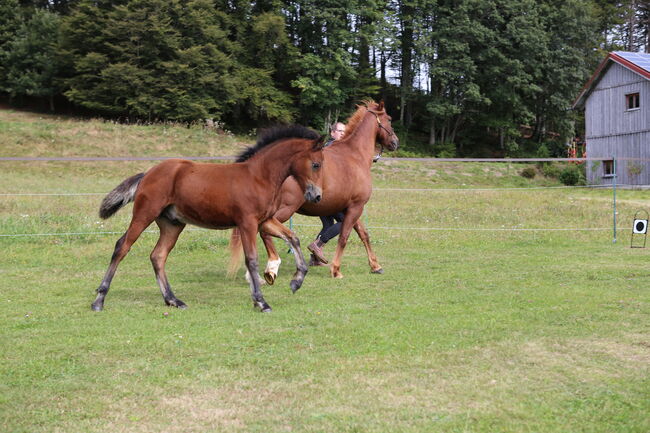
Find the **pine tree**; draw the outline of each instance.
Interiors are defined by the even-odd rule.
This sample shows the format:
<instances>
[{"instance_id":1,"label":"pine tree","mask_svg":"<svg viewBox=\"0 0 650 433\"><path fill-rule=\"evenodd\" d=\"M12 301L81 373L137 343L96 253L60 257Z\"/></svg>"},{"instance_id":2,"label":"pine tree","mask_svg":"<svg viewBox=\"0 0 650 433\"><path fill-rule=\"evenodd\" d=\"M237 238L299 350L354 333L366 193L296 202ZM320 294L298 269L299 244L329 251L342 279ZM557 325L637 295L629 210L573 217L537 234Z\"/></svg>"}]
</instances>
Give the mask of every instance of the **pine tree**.
<instances>
[{"instance_id":1,"label":"pine tree","mask_svg":"<svg viewBox=\"0 0 650 433\"><path fill-rule=\"evenodd\" d=\"M76 73L67 81L70 88L65 94L70 100L82 106L109 114L150 119L167 119L189 121L210 117L218 118L235 103L237 87L233 77L234 62L229 55L234 49L224 29L227 16L215 12L209 0L197 0L188 2L156 0L134 0L113 6L108 2L83 1L67 18L64 45Z\"/></svg>"},{"instance_id":2,"label":"pine tree","mask_svg":"<svg viewBox=\"0 0 650 433\"><path fill-rule=\"evenodd\" d=\"M6 0L0 3L0 92L8 92L7 75L7 69L10 64L7 58L10 43L14 40L20 27L22 22L18 0Z\"/></svg>"},{"instance_id":3,"label":"pine tree","mask_svg":"<svg viewBox=\"0 0 650 433\"><path fill-rule=\"evenodd\" d=\"M5 68L4 91L8 93L12 99L27 96L43 97L49 101L50 110L54 110L54 96L58 95L61 89L57 82L60 65L58 58L57 46L60 22L59 15L45 10L36 10L28 21L22 24L14 38L6 44L3 57Z\"/></svg>"}]
</instances>

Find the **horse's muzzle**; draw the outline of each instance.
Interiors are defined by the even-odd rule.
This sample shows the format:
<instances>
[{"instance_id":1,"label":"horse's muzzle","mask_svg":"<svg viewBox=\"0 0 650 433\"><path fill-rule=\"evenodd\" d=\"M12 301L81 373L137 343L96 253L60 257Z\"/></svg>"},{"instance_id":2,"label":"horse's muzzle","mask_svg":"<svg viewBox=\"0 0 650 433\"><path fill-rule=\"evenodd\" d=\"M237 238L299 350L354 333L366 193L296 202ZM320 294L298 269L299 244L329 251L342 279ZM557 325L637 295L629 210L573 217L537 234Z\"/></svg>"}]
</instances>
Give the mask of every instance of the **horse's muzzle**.
<instances>
[{"instance_id":1,"label":"horse's muzzle","mask_svg":"<svg viewBox=\"0 0 650 433\"><path fill-rule=\"evenodd\" d=\"M304 196L305 200L306 200L313 203L317 203L321 200L322 196L322 192L320 188L319 187L315 185L310 183L309 185L308 183Z\"/></svg>"},{"instance_id":2,"label":"horse's muzzle","mask_svg":"<svg viewBox=\"0 0 650 433\"><path fill-rule=\"evenodd\" d=\"M393 138L395 139L391 140L390 146L390 150L393 151L397 150L399 146L399 141L397 138Z\"/></svg>"}]
</instances>

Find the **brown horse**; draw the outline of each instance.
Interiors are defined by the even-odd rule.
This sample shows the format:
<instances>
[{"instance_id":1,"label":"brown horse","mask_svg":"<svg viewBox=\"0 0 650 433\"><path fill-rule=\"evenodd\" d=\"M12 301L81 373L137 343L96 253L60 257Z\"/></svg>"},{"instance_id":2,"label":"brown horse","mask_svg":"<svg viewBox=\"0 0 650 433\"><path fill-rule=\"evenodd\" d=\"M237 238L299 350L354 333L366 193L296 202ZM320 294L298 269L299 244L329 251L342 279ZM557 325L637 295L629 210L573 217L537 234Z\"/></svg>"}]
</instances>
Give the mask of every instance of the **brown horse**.
<instances>
[{"instance_id":1,"label":"brown horse","mask_svg":"<svg viewBox=\"0 0 650 433\"><path fill-rule=\"evenodd\" d=\"M323 199L318 204L305 202L296 179L289 177L284 181L280 193L280 201L275 217L278 221L285 222L296 212L311 216L326 216L341 212L345 213L335 255L331 267L331 276L342 279L340 268L341 258L352 228L354 228L365 246L371 271L378 274L383 272L371 247L368 232L360 220L365 205L370 198L372 190L372 180L370 171L377 144L383 149L396 150L400 142L391 127L391 117L387 115L382 102L367 101L359 106L348 122L346 137L323 149L324 160L323 169ZM268 284L274 284L280 262L280 258L270 237L262 232L262 237L268 253L268 263L264 276ZM235 229L231 238L231 246L238 241Z\"/></svg>"},{"instance_id":2,"label":"brown horse","mask_svg":"<svg viewBox=\"0 0 650 433\"><path fill-rule=\"evenodd\" d=\"M195 163L190 161L174 159L165 161L140 174L128 178L105 197L100 208L100 218L108 218L129 202L134 201L132 220L125 234L118 240L108 269L97 291L98 295L92 306L93 310L100 311L118 265L144 230L155 220L160 229L160 237L150 257L165 304L186 309L186 304L176 298L167 279L164 268L167 257L185 226L191 224L212 229L239 228L244 249L246 266L251 275L257 275L258 269L256 238L258 231L285 240L294 251L297 270L290 284L293 293L300 288L308 269L301 251L298 238L273 217L280 187L288 176L296 179L305 201L318 202L321 198L321 168L323 161L322 146L317 140L318 134L306 128L295 126L275 129L261 137L257 144L240 155L240 162L232 164ZM258 278L251 278L250 284L254 306L265 312L272 311L261 293Z\"/></svg>"}]
</instances>

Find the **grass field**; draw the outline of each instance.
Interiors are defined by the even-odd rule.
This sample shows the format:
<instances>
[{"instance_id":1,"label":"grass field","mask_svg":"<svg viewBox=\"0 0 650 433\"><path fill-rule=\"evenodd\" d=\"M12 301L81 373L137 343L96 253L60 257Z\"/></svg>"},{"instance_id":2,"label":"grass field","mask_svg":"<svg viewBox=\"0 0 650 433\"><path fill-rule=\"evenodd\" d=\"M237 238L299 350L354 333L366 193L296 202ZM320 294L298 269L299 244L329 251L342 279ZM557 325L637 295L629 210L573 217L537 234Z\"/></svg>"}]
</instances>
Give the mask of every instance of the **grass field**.
<instances>
[{"instance_id":1,"label":"grass field","mask_svg":"<svg viewBox=\"0 0 650 433\"><path fill-rule=\"evenodd\" d=\"M509 189L521 187L559 186L554 179L520 177L521 165L383 161L373 167L376 190L364 216L385 275L370 275L362 244L353 236L343 259L343 280L330 279L328 268L311 269L301 290L293 296L288 288L292 258L283 253L283 268L276 284L262 289L274 313L262 314L253 311L246 281L226 278L228 232L187 230L170 256L167 271L176 295L190 306L182 312L164 306L148 259L157 234L144 234L120 266L101 314L89 309L117 239L128 223L130 206L105 222L96 215L101 196L126 177L153 164L148 162L0 163L0 235L0 259L0 429L6 432L650 432L650 254L647 249L629 249L632 218L638 209L648 208L647 191L618 190L618 243L612 243L612 191L588 189ZM251 138L226 136L178 126L128 126L0 111L0 156L124 156L230 155ZM304 244L318 232L317 220L295 217L294 225ZM19 195L30 193L93 194L89 195Z\"/></svg>"}]
</instances>

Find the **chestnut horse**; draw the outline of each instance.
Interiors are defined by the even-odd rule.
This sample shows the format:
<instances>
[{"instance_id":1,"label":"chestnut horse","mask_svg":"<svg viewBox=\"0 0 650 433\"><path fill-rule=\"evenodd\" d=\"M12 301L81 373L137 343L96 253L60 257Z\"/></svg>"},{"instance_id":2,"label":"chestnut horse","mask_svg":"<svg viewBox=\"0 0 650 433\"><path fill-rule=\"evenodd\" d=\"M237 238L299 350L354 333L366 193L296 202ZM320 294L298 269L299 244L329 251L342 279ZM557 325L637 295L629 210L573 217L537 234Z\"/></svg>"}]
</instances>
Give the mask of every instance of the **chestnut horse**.
<instances>
[{"instance_id":1,"label":"chestnut horse","mask_svg":"<svg viewBox=\"0 0 650 433\"><path fill-rule=\"evenodd\" d=\"M186 160L173 159L164 161L145 172L128 178L105 197L100 208L100 218L108 218L129 202L134 201L132 220L125 234L118 240L108 269L97 291L97 297L92 306L93 310L100 311L118 265L144 230L155 220L160 229L160 237L150 257L165 304L180 308L187 308L173 293L164 270L166 259L187 223L212 229L238 228L241 235L247 268L251 275L257 275L258 269L256 238L257 231L286 240L294 252L297 270L290 284L293 293L299 289L308 270L297 237L274 217L280 187L289 175L296 181L304 201L317 202L321 199L321 166L323 162L322 146L318 140L318 134L304 127L292 126L272 130L259 139L255 147L247 149L240 157L243 162L228 164L196 163ZM257 278L251 278L250 284L254 306L265 312L272 311L264 299Z\"/></svg>"},{"instance_id":2,"label":"chestnut horse","mask_svg":"<svg viewBox=\"0 0 650 433\"><path fill-rule=\"evenodd\" d=\"M372 190L372 180L370 171L377 143L381 149L394 150L398 149L399 141L391 126L391 118L385 111L383 102L367 101L360 105L348 121L345 137L323 149L324 162L323 167L323 200L316 204L306 202L300 193L299 184L291 176L285 180L280 191L280 201L275 217L279 222L286 222L295 212L311 216L326 216L341 212L345 213L335 255L330 270L333 277L342 278L340 267L341 260L350 232L354 228L365 246L371 271L376 274L383 272L371 247L368 233L360 219L365 205L370 198ZM267 282L273 284L277 275L280 262L280 258L270 237L262 232L262 237L268 253L268 263L264 275ZM231 248L238 241L235 229L231 238Z\"/></svg>"}]
</instances>

